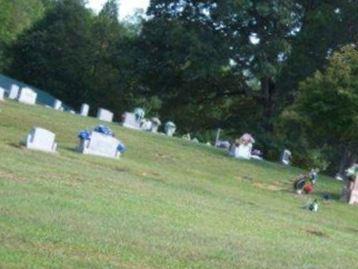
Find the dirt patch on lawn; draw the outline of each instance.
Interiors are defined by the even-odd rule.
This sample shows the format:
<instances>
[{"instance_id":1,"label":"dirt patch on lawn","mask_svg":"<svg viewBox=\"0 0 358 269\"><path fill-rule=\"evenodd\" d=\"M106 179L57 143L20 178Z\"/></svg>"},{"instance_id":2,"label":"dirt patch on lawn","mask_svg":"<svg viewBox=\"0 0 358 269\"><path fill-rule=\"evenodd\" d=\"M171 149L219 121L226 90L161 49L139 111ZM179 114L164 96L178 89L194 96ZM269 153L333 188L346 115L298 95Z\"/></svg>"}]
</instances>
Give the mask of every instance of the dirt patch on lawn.
<instances>
[{"instance_id":1,"label":"dirt patch on lawn","mask_svg":"<svg viewBox=\"0 0 358 269\"><path fill-rule=\"evenodd\" d=\"M328 234L325 233L321 231L314 229L307 229L306 232L307 234L316 236L321 237L329 238L327 237L329 237Z\"/></svg>"}]
</instances>

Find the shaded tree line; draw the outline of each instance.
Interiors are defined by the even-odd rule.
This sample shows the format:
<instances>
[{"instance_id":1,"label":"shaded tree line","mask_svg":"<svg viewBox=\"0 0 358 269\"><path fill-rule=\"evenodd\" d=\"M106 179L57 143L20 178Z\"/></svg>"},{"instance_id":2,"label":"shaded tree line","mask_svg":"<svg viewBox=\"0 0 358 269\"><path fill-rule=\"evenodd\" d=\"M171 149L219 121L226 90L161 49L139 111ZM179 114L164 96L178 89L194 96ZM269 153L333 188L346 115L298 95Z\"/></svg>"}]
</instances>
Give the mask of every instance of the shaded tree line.
<instances>
[{"instance_id":1,"label":"shaded tree line","mask_svg":"<svg viewBox=\"0 0 358 269\"><path fill-rule=\"evenodd\" d=\"M244 132L252 132L257 139L257 146L262 149L268 159L277 159L283 147L290 147L296 153L295 162L302 166L318 166L332 171L357 159L357 85L356 66L358 22L358 4L353 0L271 0L267 1L251 0L204 1L184 0L152 0L145 18L138 17L132 22L118 22L118 1L108 0L98 16L85 7L85 0L32 0L22 4L25 17L16 27L11 27L13 10L22 6L0 0L1 9L0 20L7 26L0 31L0 70L16 78L45 89L76 109L85 101L95 108L103 105L119 114L136 106L142 106L153 115L161 115L163 119L173 119L180 127L181 132L191 132L203 140L212 139L212 130L219 127L225 130L226 136L232 138ZM341 90L348 92L343 99L336 98ZM339 65L338 74L333 71Z\"/></svg>"}]
</instances>

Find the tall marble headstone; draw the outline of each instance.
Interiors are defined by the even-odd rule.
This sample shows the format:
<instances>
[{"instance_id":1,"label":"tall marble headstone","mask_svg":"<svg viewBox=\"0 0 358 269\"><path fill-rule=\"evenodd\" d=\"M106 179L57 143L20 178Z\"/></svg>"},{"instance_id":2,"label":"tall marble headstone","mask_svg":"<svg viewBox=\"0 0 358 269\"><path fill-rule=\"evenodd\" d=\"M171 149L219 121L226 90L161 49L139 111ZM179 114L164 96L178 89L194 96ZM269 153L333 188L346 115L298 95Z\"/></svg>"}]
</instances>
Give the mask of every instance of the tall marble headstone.
<instances>
[{"instance_id":1,"label":"tall marble headstone","mask_svg":"<svg viewBox=\"0 0 358 269\"><path fill-rule=\"evenodd\" d=\"M281 159L281 163L285 165L290 165L291 157L292 159L292 154L289 150L285 149L282 154Z\"/></svg>"},{"instance_id":2,"label":"tall marble headstone","mask_svg":"<svg viewBox=\"0 0 358 269\"><path fill-rule=\"evenodd\" d=\"M81 117L82 116L88 116L89 111L89 107L90 108L88 104L82 104L80 112Z\"/></svg>"},{"instance_id":3,"label":"tall marble headstone","mask_svg":"<svg viewBox=\"0 0 358 269\"><path fill-rule=\"evenodd\" d=\"M18 85L14 84L12 84L9 91L8 98L13 100L17 99L17 98L19 94L20 87Z\"/></svg>"},{"instance_id":4,"label":"tall marble headstone","mask_svg":"<svg viewBox=\"0 0 358 269\"><path fill-rule=\"evenodd\" d=\"M101 108L99 108L97 114L97 118L100 120L108 122L112 122L113 118L113 113L111 111Z\"/></svg>"},{"instance_id":5,"label":"tall marble headstone","mask_svg":"<svg viewBox=\"0 0 358 269\"><path fill-rule=\"evenodd\" d=\"M19 94L17 99L19 102L31 105L34 105L36 102L37 97L37 93L30 88L26 87L22 88Z\"/></svg>"}]
</instances>

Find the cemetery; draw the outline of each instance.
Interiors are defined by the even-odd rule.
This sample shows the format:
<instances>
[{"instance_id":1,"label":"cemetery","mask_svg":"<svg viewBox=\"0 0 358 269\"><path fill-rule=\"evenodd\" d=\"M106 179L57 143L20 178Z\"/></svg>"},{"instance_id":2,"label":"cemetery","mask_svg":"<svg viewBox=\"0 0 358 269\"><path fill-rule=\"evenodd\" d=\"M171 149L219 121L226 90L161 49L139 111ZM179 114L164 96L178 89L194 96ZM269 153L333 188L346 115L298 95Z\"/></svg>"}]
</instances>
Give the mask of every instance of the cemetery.
<instances>
[{"instance_id":1,"label":"cemetery","mask_svg":"<svg viewBox=\"0 0 358 269\"><path fill-rule=\"evenodd\" d=\"M0 0L0 268L112 268L135 269L351 269L358 268L358 76L358 6L355 1L286 1L100 0Z\"/></svg>"},{"instance_id":2,"label":"cemetery","mask_svg":"<svg viewBox=\"0 0 358 269\"><path fill-rule=\"evenodd\" d=\"M38 117L28 111L28 107L9 100L1 103L0 123L0 181L2 185L0 203L3 210L1 236L10 235L14 238L5 245L5 253L15 252L26 265L30 255L40 255L44 262L49 255L57 255L50 249L46 250L44 256L28 244L39 244L43 239L41 227L35 219L40 220L53 230L48 240L53 236L68 248L74 247L75 242L82 242L81 253L92 252L90 245L99 252L101 237L114 241L107 246L111 252L120 252L134 240L140 240L142 246L136 246L129 252L140 261L143 256L137 251L143 247L151 248L158 244L169 244L178 254L157 252L163 259L185 259L185 253L206 252L208 247L218 248L232 259L220 258L216 268L230 268L237 263L247 268L256 267L255 259L241 260L237 253L242 249L255 256L277 243L277 236L289 244L277 244L275 249L293 254L302 247L320 257L315 262L318 268L333 268L328 262L338 247L348 255L340 256L340 264L348 266L354 263L357 240L341 241L342 236L354 238L358 207L347 204L356 202L357 186L351 184L344 189L342 182L320 175L318 180L315 171L311 171L306 182L315 182L313 192L304 191L298 196L290 187L298 173L296 169L266 162L246 162L247 151L239 149L240 145L251 146L254 142L252 135L242 135L234 151L240 158L236 160L222 154L220 149L199 144L188 143L181 139L168 139L121 127L117 124L99 125L99 119L88 117L71 117L66 113L58 113L40 106L30 107L40 115L45 112L50 118ZM67 217L59 220L64 233L55 230L56 222L48 221L53 211L61 210ZM28 134L25 145L30 150L14 147L25 134L24 129L31 130L33 122L42 128L35 127ZM72 265L74 256L67 252L61 263L50 258L51 263L67 267ZM77 260L81 266L96 261L103 265L108 264L96 254L87 260ZM25 225L37 233L19 235L12 227ZM177 233L185 234L189 228L195 230L194 238L173 239ZM273 268L281 268L281 261L265 255L266 262ZM206 230L218 239L203 244L196 241L198 237L207 238ZM294 259L287 258L290 264L298 268L304 263L304 256ZM165 218L155 222L143 212L152 212L153 216L159 214ZM11 243L18 248L26 248L26 257L11 248ZM121 255L108 257L111 261L120 263ZM109 227L102 231L100 237L92 237L102 227ZM329 240L330 244L321 250L322 240ZM311 231L323 234L323 238L317 237ZM62 207L61 203L66 203L73 209ZM19 236L27 238L27 241L18 241ZM191 201L189 210L184 201ZM53 249L61 249L60 245L54 244ZM64 243L66 238L72 238L70 243ZM272 238L265 234L278 234ZM225 248L225 244L234 244L229 248ZM0 263L7 264L7 260L2 259ZM42 265L42 260L33 264ZM154 262L157 268L163 265ZM26 201L19 198L26 195ZM22 223L15 220L22 217ZM175 223L176 229L169 228ZM122 239L123 245L116 244ZM144 255L152 255L146 250ZM59 154L47 154L55 151ZM93 217L98 213L102 217ZM287 227L287 221L293 224Z\"/></svg>"}]
</instances>

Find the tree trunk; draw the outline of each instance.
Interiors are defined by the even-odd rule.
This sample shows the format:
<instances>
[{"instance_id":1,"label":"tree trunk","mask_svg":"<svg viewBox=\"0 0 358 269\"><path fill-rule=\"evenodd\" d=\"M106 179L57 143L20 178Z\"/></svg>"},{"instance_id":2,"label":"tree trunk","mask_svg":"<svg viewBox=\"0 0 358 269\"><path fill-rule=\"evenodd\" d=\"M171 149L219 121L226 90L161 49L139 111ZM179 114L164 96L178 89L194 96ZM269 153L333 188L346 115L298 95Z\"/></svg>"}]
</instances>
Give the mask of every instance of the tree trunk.
<instances>
[{"instance_id":1,"label":"tree trunk","mask_svg":"<svg viewBox=\"0 0 358 269\"><path fill-rule=\"evenodd\" d=\"M344 176L345 174L345 170L352 165L357 161L357 157L350 151L349 146L344 146L344 148L342 158L340 162L338 175Z\"/></svg>"},{"instance_id":2,"label":"tree trunk","mask_svg":"<svg viewBox=\"0 0 358 269\"><path fill-rule=\"evenodd\" d=\"M263 110L262 126L266 131L271 132L273 131L273 127L271 119L272 119L274 112L275 105L274 102L274 83L270 77L264 77L261 81L261 87Z\"/></svg>"}]
</instances>

